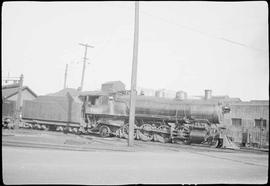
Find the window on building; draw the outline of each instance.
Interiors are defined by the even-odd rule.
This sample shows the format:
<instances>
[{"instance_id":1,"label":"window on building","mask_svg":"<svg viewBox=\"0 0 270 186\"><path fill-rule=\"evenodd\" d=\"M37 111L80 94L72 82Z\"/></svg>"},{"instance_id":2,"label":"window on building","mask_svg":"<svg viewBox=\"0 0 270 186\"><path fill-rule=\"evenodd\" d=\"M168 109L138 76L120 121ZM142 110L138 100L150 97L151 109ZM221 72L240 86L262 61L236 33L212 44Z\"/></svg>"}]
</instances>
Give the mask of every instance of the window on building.
<instances>
[{"instance_id":1,"label":"window on building","mask_svg":"<svg viewBox=\"0 0 270 186\"><path fill-rule=\"evenodd\" d=\"M256 127L260 128L261 126L261 120L259 119L255 119L255 127ZM266 120L263 119L263 126L261 127L266 128Z\"/></svg>"},{"instance_id":2,"label":"window on building","mask_svg":"<svg viewBox=\"0 0 270 186\"><path fill-rule=\"evenodd\" d=\"M232 118L232 125L237 127L241 127L242 125L242 120L239 118Z\"/></svg>"}]
</instances>

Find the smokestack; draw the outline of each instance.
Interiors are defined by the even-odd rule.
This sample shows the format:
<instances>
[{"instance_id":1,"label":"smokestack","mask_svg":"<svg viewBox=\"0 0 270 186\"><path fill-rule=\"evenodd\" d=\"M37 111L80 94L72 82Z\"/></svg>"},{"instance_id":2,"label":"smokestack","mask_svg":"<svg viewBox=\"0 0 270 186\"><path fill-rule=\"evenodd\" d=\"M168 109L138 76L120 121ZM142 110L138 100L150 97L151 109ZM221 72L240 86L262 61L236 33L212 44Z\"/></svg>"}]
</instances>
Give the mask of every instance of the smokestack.
<instances>
[{"instance_id":1,"label":"smokestack","mask_svg":"<svg viewBox=\"0 0 270 186\"><path fill-rule=\"evenodd\" d=\"M211 99L212 97L212 90L208 89L206 89L205 92L205 100Z\"/></svg>"}]
</instances>

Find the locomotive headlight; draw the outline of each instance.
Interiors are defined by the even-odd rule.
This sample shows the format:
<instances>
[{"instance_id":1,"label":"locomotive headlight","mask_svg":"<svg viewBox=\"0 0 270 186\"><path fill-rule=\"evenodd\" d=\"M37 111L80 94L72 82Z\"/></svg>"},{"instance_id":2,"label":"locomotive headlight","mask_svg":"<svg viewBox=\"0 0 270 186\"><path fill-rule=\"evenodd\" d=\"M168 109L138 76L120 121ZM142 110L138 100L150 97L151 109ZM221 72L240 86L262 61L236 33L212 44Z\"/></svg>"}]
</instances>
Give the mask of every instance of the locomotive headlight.
<instances>
[{"instance_id":1,"label":"locomotive headlight","mask_svg":"<svg viewBox=\"0 0 270 186\"><path fill-rule=\"evenodd\" d=\"M223 106L222 109L223 114L229 113L230 111L230 107L228 106Z\"/></svg>"}]
</instances>

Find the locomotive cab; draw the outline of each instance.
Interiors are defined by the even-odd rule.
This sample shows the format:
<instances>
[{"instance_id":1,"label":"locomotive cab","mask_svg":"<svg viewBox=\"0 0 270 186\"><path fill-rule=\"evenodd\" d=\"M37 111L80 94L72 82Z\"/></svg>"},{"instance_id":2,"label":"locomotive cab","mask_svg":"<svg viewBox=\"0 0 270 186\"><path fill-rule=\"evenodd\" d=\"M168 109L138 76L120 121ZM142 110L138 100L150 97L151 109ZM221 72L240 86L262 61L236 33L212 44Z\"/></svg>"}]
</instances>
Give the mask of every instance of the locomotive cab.
<instances>
[{"instance_id":1,"label":"locomotive cab","mask_svg":"<svg viewBox=\"0 0 270 186\"><path fill-rule=\"evenodd\" d=\"M95 110L99 108L101 105L105 105L108 104L108 95L106 93L99 91L89 91L85 92L82 92L79 96L83 103L83 111L85 114L90 113L94 114L95 113L101 113Z\"/></svg>"},{"instance_id":2,"label":"locomotive cab","mask_svg":"<svg viewBox=\"0 0 270 186\"><path fill-rule=\"evenodd\" d=\"M90 107L95 105L99 105L101 96L97 95L88 95L86 96L81 96L81 99L82 101L85 106L86 107Z\"/></svg>"}]
</instances>

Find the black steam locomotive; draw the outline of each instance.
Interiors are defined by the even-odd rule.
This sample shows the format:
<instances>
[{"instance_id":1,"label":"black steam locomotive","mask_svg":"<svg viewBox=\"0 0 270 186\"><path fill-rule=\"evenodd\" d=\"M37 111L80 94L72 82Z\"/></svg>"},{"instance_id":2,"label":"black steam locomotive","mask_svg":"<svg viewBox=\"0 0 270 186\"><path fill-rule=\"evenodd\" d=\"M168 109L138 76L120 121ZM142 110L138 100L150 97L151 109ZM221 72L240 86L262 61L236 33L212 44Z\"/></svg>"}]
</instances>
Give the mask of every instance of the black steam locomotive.
<instances>
[{"instance_id":1,"label":"black steam locomotive","mask_svg":"<svg viewBox=\"0 0 270 186\"><path fill-rule=\"evenodd\" d=\"M71 96L69 93L65 96L39 96L37 99L23 102L22 119L23 127L48 130L65 131L76 133L98 133L103 137L115 136L127 138L128 136L129 101L130 97L127 91L118 91L114 92L100 91L90 91L80 93L78 97ZM215 100L204 100L172 99L160 97L137 95L136 98L135 121L134 138L145 141L172 142L188 143L215 142L218 132L216 126L222 123L224 115L229 112L229 108Z\"/></svg>"}]
</instances>

